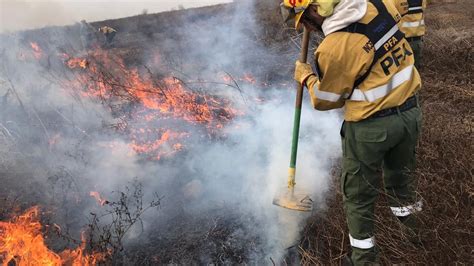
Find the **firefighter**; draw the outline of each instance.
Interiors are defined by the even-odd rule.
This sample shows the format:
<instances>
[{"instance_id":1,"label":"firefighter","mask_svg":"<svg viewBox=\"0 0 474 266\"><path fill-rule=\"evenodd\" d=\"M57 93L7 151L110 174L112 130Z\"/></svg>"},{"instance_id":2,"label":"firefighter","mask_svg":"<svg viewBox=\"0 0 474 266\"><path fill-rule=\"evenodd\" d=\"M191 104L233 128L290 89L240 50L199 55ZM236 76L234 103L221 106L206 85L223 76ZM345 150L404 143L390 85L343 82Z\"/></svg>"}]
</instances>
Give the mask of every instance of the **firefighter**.
<instances>
[{"instance_id":1,"label":"firefighter","mask_svg":"<svg viewBox=\"0 0 474 266\"><path fill-rule=\"evenodd\" d=\"M415 65L419 70L422 65L423 37L425 35L426 29L424 18L424 13L423 13L426 8L427 4L426 0L394 0L395 5L402 16L402 18L399 24L400 30L404 33L406 38L410 44L413 50L415 58Z\"/></svg>"},{"instance_id":2,"label":"firefighter","mask_svg":"<svg viewBox=\"0 0 474 266\"><path fill-rule=\"evenodd\" d=\"M104 26L102 27L101 27L97 30L100 32L105 36L105 41L104 45L107 46L111 46L113 40L117 32L115 29L108 26Z\"/></svg>"},{"instance_id":3,"label":"firefighter","mask_svg":"<svg viewBox=\"0 0 474 266\"><path fill-rule=\"evenodd\" d=\"M325 36L315 53L315 72L309 64L297 61L294 78L308 89L313 107L318 110L326 110L345 107L344 122L341 129L343 159L341 187L352 249L351 262L356 265L362 265L376 261L377 250L374 235L374 207L382 177L380 170L383 170L383 182L392 213L403 223L410 232L416 233L416 212L421 211L422 202L417 200L414 186L416 182L412 172L415 166L415 149L421 126L422 113L416 96L421 87L420 75L414 65L413 51L396 24L402 18L391 0L283 0L282 11L294 18L296 29L303 25L310 30L321 30Z\"/></svg>"}]
</instances>

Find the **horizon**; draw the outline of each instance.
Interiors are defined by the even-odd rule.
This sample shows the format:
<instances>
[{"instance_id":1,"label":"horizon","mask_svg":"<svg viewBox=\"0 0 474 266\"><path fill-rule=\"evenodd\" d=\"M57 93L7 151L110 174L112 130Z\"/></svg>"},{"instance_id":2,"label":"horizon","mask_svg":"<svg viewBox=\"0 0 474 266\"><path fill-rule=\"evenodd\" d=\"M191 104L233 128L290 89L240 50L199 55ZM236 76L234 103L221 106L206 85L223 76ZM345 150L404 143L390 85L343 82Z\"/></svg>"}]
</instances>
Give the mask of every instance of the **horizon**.
<instances>
[{"instance_id":1,"label":"horizon","mask_svg":"<svg viewBox=\"0 0 474 266\"><path fill-rule=\"evenodd\" d=\"M82 1L74 0L49 0L43 1L21 0L0 0L0 33L5 33L24 30L29 30L41 28L49 26L59 26L70 25L80 21L83 19L90 22L134 16L145 13L151 14L174 10L216 5L218 4L234 2L231 0L204 0L198 1L174 0L141 0L136 2L120 0L110 1L102 1L98 2L89 0Z\"/></svg>"}]
</instances>

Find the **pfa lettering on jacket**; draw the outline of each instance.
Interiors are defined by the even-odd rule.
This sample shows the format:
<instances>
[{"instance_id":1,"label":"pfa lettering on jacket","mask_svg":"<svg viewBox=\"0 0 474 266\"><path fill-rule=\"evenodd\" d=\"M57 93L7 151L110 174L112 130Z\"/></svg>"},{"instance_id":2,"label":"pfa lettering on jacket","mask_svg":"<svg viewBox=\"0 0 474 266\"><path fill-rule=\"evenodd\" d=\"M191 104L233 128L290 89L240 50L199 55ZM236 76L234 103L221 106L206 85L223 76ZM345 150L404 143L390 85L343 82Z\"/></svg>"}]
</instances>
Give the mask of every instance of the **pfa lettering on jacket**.
<instances>
[{"instance_id":1,"label":"pfa lettering on jacket","mask_svg":"<svg viewBox=\"0 0 474 266\"><path fill-rule=\"evenodd\" d=\"M391 67L395 65L396 67L400 66L402 62L406 60L407 56L412 56L413 54L410 47L407 47L407 43L406 42L399 46L389 53L388 53L386 57L382 59L380 63L383 70L386 76L389 76L391 73Z\"/></svg>"}]
</instances>

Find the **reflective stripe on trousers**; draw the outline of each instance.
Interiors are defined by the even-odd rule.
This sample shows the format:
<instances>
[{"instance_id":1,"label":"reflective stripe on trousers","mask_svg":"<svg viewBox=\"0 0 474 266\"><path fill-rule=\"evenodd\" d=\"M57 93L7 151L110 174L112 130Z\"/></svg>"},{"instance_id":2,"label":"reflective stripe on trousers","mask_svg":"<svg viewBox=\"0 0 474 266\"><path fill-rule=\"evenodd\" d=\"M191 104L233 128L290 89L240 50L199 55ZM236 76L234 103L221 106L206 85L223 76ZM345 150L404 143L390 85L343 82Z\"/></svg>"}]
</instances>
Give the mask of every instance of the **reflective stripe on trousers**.
<instances>
[{"instance_id":1,"label":"reflective stripe on trousers","mask_svg":"<svg viewBox=\"0 0 474 266\"><path fill-rule=\"evenodd\" d=\"M349 234L349 237L351 246L356 248L363 249L369 249L374 247L375 245L375 237L371 237L366 239L359 240L354 238Z\"/></svg>"},{"instance_id":2,"label":"reflective stripe on trousers","mask_svg":"<svg viewBox=\"0 0 474 266\"><path fill-rule=\"evenodd\" d=\"M393 214L398 217L405 217L417 212L420 212L422 209L422 205L423 205L422 201L419 201L414 204L406 206L400 207L390 207L392 211Z\"/></svg>"}]
</instances>

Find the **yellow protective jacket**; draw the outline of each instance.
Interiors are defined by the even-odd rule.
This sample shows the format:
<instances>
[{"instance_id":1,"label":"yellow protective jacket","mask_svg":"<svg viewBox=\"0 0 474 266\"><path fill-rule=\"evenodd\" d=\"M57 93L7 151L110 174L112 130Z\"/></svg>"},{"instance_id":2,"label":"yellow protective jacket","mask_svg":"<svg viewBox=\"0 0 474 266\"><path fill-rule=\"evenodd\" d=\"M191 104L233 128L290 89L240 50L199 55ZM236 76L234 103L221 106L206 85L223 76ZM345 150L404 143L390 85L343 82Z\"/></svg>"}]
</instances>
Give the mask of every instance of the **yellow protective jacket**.
<instances>
[{"instance_id":1,"label":"yellow protective jacket","mask_svg":"<svg viewBox=\"0 0 474 266\"><path fill-rule=\"evenodd\" d=\"M426 8L427 4L427 0L393 0L399 12L403 16L399 24L400 30L404 33L407 38L418 37L424 36L426 32L426 28L424 18L424 12Z\"/></svg>"},{"instance_id":2,"label":"yellow protective jacket","mask_svg":"<svg viewBox=\"0 0 474 266\"><path fill-rule=\"evenodd\" d=\"M116 30L112 28L107 26L102 26L104 27L100 27L99 30L101 32L104 34L109 34L115 32L116 32Z\"/></svg>"},{"instance_id":3,"label":"yellow protective jacket","mask_svg":"<svg viewBox=\"0 0 474 266\"><path fill-rule=\"evenodd\" d=\"M371 0L368 4L367 11L364 17L344 30L335 32L326 36L319 46L315 53L316 65L318 76L310 76L306 82L314 108L320 110L326 110L345 107L345 121L359 121L369 117L377 111L401 105L421 87L420 75L414 66L414 58L412 49L397 26L400 16L396 8L390 0ZM366 26L367 24L367 29L378 34L378 38L354 32ZM381 22L378 9L384 10L385 16Z\"/></svg>"}]
</instances>

